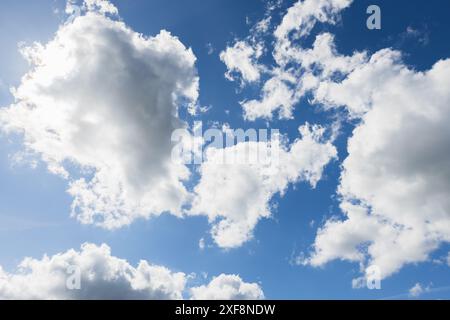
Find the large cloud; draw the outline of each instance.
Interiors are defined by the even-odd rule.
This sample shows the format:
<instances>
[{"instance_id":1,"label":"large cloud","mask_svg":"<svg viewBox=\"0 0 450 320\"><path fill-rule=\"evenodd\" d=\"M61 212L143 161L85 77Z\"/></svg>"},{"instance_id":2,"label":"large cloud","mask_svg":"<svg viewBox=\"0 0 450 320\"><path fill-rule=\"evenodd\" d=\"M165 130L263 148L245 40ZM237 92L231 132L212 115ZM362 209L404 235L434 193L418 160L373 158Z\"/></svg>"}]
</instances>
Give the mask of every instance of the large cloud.
<instances>
[{"instance_id":1,"label":"large cloud","mask_svg":"<svg viewBox=\"0 0 450 320\"><path fill-rule=\"evenodd\" d=\"M265 296L259 284L244 282L239 276L222 274L212 279L210 283L196 287L186 288L191 277L182 272L174 272L165 267L151 264L143 259L135 268L126 260L111 255L111 249L105 244L99 246L88 243L81 245L81 250L77 251L72 249L49 257L45 256L41 259L26 258L21 262L16 271L12 273L6 272L0 267L0 299L84 299L106 299L110 300L125 299L182 299L186 298L195 299L261 299Z\"/></svg>"},{"instance_id":2,"label":"large cloud","mask_svg":"<svg viewBox=\"0 0 450 320\"><path fill-rule=\"evenodd\" d=\"M346 105L352 115L361 115L361 124L357 126L348 142L348 158L344 161L339 192L342 197L342 208L346 216L344 221L329 220L319 232L314 247L315 251L310 261L313 265L321 265L335 258L366 262L380 267L384 278L401 269L404 264L426 261L430 253L442 243L450 241L450 134L448 123L450 116L450 60L439 61L428 72L417 72L408 68L401 63L399 53L389 50L382 50L372 56L370 62L361 66L340 83L323 83L318 92L318 99L329 105Z\"/></svg>"},{"instance_id":3,"label":"large cloud","mask_svg":"<svg viewBox=\"0 0 450 320\"><path fill-rule=\"evenodd\" d=\"M227 275L223 274L214 278L213 278L209 284L193 288L190 289L192 299L197 300L255 300L264 299L264 294L260 286L256 283L246 283L237 275Z\"/></svg>"},{"instance_id":4,"label":"large cloud","mask_svg":"<svg viewBox=\"0 0 450 320\"><path fill-rule=\"evenodd\" d=\"M110 229L128 224L137 217L146 217L168 211L179 216L188 194L182 182L190 174L186 167L170 161L172 131L185 126L177 116L179 104L194 104L198 96L198 79L196 74L194 53L168 32L162 30L156 37L147 37L133 31L123 23L107 18L104 14L116 14L117 10L110 2L102 1L85 1L83 15L60 27L53 40L44 45L38 44L22 50L32 65L31 70L24 76L20 85L14 91L15 103L9 107L0 109L0 125L3 131L22 133L26 150L36 153L47 163L49 170L68 179L70 184L68 192L74 197L73 214L84 223L95 223Z\"/></svg>"},{"instance_id":5,"label":"large cloud","mask_svg":"<svg viewBox=\"0 0 450 320\"><path fill-rule=\"evenodd\" d=\"M135 268L125 260L112 256L109 246L104 245L98 246L87 243L81 246L81 251L70 250L50 257L45 256L40 260L29 258L24 259L15 273L7 273L0 268L0 299L7 299L181 299L186 282L186 277L184 273L174 273L164 267L149 264L147 261L141 261ZM79 268L81 278L79 290L69 286L74 271L73 267Z\"/></svg>"},{"instance_id":6,"label":"large cloud","mask_svg":"<svg viewBox=\"0 0 450 320\"><path fill-rule=\"evenodd\" d=\"M275 194L283 194L289 185L300 181L308 181L313 188L320 179L324 168L336 155L336 150L324 136L324 127L307 125L298 128L302 136L290 145L276 140L270 141L254 141L242 142L234 146L222 149L216 148L208 148L206 161L200 167L200 182L195 188L195 196L191 213L207 215L213 226L212 235L215 241L220 247L229 248L237 247L241 245L252 237L253 230L260 219L271 216L270 201ZM252 159L252 155L261 155L261 157ZM235 161L222 161L230 158Z\"/></svg>"}]
</instances>

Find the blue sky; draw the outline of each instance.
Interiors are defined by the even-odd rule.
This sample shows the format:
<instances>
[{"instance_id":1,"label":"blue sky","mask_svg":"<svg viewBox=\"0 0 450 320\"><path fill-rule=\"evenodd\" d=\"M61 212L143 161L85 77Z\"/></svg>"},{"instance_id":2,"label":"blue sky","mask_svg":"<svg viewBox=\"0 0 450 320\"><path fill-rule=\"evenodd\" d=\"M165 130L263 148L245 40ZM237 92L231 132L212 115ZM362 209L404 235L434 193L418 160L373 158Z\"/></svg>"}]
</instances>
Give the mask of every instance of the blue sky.
<instances>
[{"instance_id":1,"label":"blue sky","mask_svg":"<svg viewBox=\"0 0 450 320\"><path fill-rule=\"evenodd\" d=\"M320 267L294 264L295 258L310 251L319 229L330 217L342 215L336 191L339 185L342 161L348 156L347 142L359 120L349 120L342 123L340 134L334 142L339 157L326 166L317 187L313 190L306 182L290 183L284 196L277 194L270 200L274 207L271 218L259 220L252 239L233 249L219 248L210 235L211 228L205 216L179 218L170 214L135 221L115 231L82 224L70 215L72 197L66 192L67 181L49 172L43 162L39 160L36 167L12 164L11 155L23 148L21 135L4 133L0 138L0 266L12 273L24 257L41 258L44 254L53 255L72 248L78 249L82 243L109 244L113 254L134 265L143 259L171 270L197 274L193 284L203 284L202 274L206 273L208 279L220 274L237 274L247 282L259 283L267 299L364 299L409 298L408 292L417 283L426 288L420 297L425 299L450 298L449 266L446 261L450 247L443 239L424 262L407 263L397 272L382 280L382 290L352 289L352 280L360 276L360 265L356 262L333 260ZM187 122L202 120L204 124L227 123L233 128L278 128L292 143L298 136L297 128L306 122L327 126L344 111L333 109L325 111L309 103L312 96L306 95L294 106L292 119L258 119L254 121L245 121L240 101L259 98L261 84L250 84L240 87L239 81L229 81L224 76L227 68L218 55L238 39L245 39L251 32L250 27L265 16L266 4L260 0L235 1L231 0L177 0L127 1L112 1L118 9L121 19L130 29L152 37L165 28L194 52L199 80L199 105L210 106L209 112L194 116L183 114ZM450 43L445 40L450 28L450 4L440 1L374 1L357 0L343 11L337 24L316 24L312 34L303 40L305 46L310 46L316 34L326 31L334 34L338 52L345 55L364 50L371 54L385 47L403 52L403 64L418 72L429 70L438 60L450 57ZM58 26L67 18L64 13L65 1L51 0L34 1L30 0L15 1L5 0L0 6L0 106L6 108L15 101L7 88L18 86L29 67L18 51L18 43L46 42L53 38ZM367 17L366 7L376 2L382 9L382 30L368 30L365 25ZM278 25L288 9L298 1L285 0L271 13L273 26ZM261 64L273 64L270 54L274 40L265 34L262 41L267 43L268 53L261 58ZM199 180L196 176L187 188L192 189ZM206 249L199 249L199 241L204 237ZM408 28L418 32L407 33Z\"/></svg>"}]
</instances>

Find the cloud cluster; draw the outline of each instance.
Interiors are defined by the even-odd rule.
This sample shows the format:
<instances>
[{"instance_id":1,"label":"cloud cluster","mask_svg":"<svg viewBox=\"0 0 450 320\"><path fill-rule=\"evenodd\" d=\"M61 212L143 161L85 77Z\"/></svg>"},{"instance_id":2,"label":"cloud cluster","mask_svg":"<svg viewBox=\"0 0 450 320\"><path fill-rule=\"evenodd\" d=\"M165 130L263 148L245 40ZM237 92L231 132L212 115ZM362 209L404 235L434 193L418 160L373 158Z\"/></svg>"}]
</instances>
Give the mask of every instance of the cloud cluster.
<instances>
[{"instance_id":1,"label":"cloud cluster","mask_svg":"<svg viewBox=\"0 0 450 320\"><path fill-rule=\"evenodd\" d=\"M363 269L371 264L381 268L382 277L390 276L406 264L427 261L431 253L442 244L450 241L450 166L450 132L447 124L450 119L450 60L439 61L428 71L420 72L404 65L401 52L390 49L384 49L374 53L356 52L348 56L340 54L335 45L334 36L328 33L319 33L310 48L304 46L304 37L309 36L317 23L335 23L339 17L339 12L349 6L352 1L316 1L304 0L296 3L289 9L272 36L275 40L272 54L275 61L275 66L266 66L270 77L262 87L260 100L243 101L244 116L248 119L265 118L271 119L277 111L280 118L291 118L293 108L306 93L310 93L314 104L329 110L345 109L348 120L356 121L356 126L348 142L348 156L343 162L340 183L337 191L343 216L330 218L318 231L310 256L300 262L320 267L336 258L360 263Z\"/></svg>"},{"instance_id":2,"label":"cloud cluster","mask_svg":"<svg viewBox=\"0 0 450 320\"><path fill-rule=\"evenodd\" d=\"M22 79L21 83L14 91L15 103L9 107L0 109L0 125L2 130L9 133L16 132L22 134L27 151L37 154L47 165L50 171L68 179L70 186L68 191L73 197L73 214L83 223L96 224L110 229L129 224L133 219L169 212L180 216L188 195L182 181L190 176L186 166L170 162L172 144L170 140L172 131L186 126L178 117L178 107L195 104L198 96L198 79L195 66L196 56L175 37L163 30L156 37L147 37L133 31L123 23L106 17L105 13L117 13L115 7L108 1L85 1L83 14L72 21L60 27L53 40L44 45L37 43L33 47L23 48L23 53L31 63L31 69Z\"/></svg>"},{"instance_id":3,"label":"cloud cluster","mask_svg":"<svg viewBox=\"0 0 450 320\"><path fill-rule=\"evenodd\" d=\"M186 291L190 291L190 299L264 299L263 291L258 284L244 282L239 276L222 274L215 278L208 284L197 287L193 287L187 290L186 285L189 279L185 273L172 271L163 266L153 265L143 259L135 268L126 260L111 255L111 249L105 244L99 246L85 242L81 247L81 251L69 250L50 257L44 256L41 260L29 258L24 259L14 273L5 272L0 266L0 299L106 299L110 300L125 299L184 299ZM75 277L79 275L79 280Z\"/></svg>"},{"instance_id":4,"label":"cloud cluster","mask_svg":"<svg viewBox=\"0 0 450 320\"><path fill-rule=\"evenodd\" d=\"M318 79L311 73L313 67L317 67L316 62L327 60L327 65L321 66L329 72L337 72L340 68L347 69L363 56L356 56L350 59L334 55L335 50L331 44L332 36L328 35L318 38L312 50L305 49L296 42L308 36L317 22L333 24L338 20L340 11L349 6L353 0L300 0L290 7L280 23L271 35L274 39L272 56L275 64L271 66L264 65L258 61L260 55L253 55L251 60L245 58L240 61L246 61L245 65L250 65L259 70L257 80L263 72L266 79L262 85L260 97L256 99L244 99L241 103L244 113L244 118L248 120L255 120L259 118L273 119L273 115L277 113L280 119L291 119L293 110L300 100L316 83ZM227 48L221 55L225 56L230 52L236 52L235 57L239 52L236 47L252 48L256 43L262 52L267 49L263 41L265 33L269 31L270 19L264 18L252 30L252 34L244 40L238 40L234 45ZM226 62L229 74L236 70L236 66ZM249 78L241 71L243 85ZM262 24L265 28L259 28Z\"/></svg>"}]
</instances>

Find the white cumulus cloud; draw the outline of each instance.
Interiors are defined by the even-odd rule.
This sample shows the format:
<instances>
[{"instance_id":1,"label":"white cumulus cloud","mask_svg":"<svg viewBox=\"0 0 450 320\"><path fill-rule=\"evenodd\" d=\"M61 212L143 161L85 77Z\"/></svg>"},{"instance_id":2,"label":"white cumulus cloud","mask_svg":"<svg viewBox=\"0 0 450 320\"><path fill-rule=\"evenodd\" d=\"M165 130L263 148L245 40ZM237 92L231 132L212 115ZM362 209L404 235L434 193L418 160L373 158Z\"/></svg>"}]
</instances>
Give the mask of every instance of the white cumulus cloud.
<instances>
[{"instance_id":1,"label":"white cumulus cloud","mask_svg":"<svg viewBox=\"0 0 450 320\"><path fill-rule=\"evenodd\" d=\"M87 243L82 245L80 251L70 250L50 257L44 256L41 260L29 258L24 259L14 273L9 273L0 268L0 299L7 299L181 299L186 282L186 274L173 272L164 267L150 264L146 261L142 261L135 267L131 265L125 260L112 256L110 248L106 245L97 246ZM74 272L74 267L79 268L80 280L80 289L75 289L69 285Z\"/></svg>"},{"instance_id":2,"label":"white cumulus cloud","mask_svg":"<svg viewBox=\"0 0 450 320\"><path fill-rule=\"evenodd\" d=\"M316 98L329 106L345 106L352 117L360 117L361 121L354 131L348 143L348 156L345 160L338 193L343 197L341 207L345 216L344 220L332 218L319 230L310 263L314 265L320 265L337 258L379 266L384 278L396 272L405 264L427 261L431 252L438 248L440 244L450 241L450 201L448 195L450 191L450 131L447 124L450 119L450 60L439 61L428 71L420 72L407 68L401 61L399 52L383 50L374 54L368 62L357 68L342 82L323 82L316 94Z\"/></svg>"},{"instance_id":3,"label":"white cumulus cloud","mask_svg":"<svg viewBox=\"0 0 450 320\"><path fill-rule=\"evenodd\" d=\"M110 247L104 244L98 246L90 243L84 243L79 251L73 249L50 256L45 255L42 259L25 258L13 272L7 272L0 267L0 299L10 300L23 299L51 300L56 299L69 300L73 299L82 300L96 299L107 300L140 299L138 300L209 299L259 299L264 297L262 289L258 284L244 282L239 276L222 274L204 285L189 288L187 285L191 277L182 272L174 272L163 266L154 265L145 260L141 260L136 266L131 265L128 261L112 255Z\"/></svg>"},{"instance_id":4,"label":"white cumulus cloud","mask_svg":"<svg viewBox=\"0 0 450 320\"><path fill-rule=\"evenodd\" d=\"M254 82L259 80L261 67L257 64L256 60L262 55L262 47L258 45L253 45L244 41L237 41L232 47L228 47L220 53L220 60L225 63L228 69L226 74L226 78L232 81L234 80L233 74L236 73L240 74L244 82Z\"/></svg>"},{"instance_id":5,"label":"white cumulus cloud","mask_svg":"<svg viewBox=\"0 0 450 320\"><path fill-rule=\"evenodd\" d=\"M21 83L14 91L15 103L0 110L0 126L3 131L22 133L26 150L39 156L47 165L49 170L66 178L69 184L68 192L73 196L73 213L82 223L97 224L107 228L115 228L131 223L135 218L170 212L179 216L188 196L182 181L190 176L186 166L173 163L170 159L172 145L170 139L172 131L186 126L177 116L179 105L195 105L198 95L198 79L195 66L196 56L174 36L164 30L154 37L147 37L133 31L123 23L106 17L104 13L116 13L116 8L105 0L85 1L83 15L60 27L54 38L46 44L39 44L23 49L24 54L32 65L30 70L22 79Z\"/></svg>"}]
</instances>

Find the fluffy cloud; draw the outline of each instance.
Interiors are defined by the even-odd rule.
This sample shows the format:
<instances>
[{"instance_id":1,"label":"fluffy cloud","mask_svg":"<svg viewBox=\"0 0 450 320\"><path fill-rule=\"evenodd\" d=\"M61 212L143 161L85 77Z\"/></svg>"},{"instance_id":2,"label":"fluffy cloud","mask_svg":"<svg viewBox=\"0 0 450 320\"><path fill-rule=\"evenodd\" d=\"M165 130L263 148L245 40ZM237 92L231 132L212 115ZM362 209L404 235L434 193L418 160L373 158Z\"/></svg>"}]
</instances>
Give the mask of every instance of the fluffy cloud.
<instances>
[{"instance_id":1,"label":"fluffy cloud","mask_svg":"<svg viewBox=\"0 0 450 320\"><path fill-rule=\"evenodd\" d=\"M80 251L71 250L50 257L45 256L40 260L29 258L23 260L15 273L7 273L0 268L0 299L7 299L182 299L182 295L186 282L186 277L184 273L174 273L164 267L149 264L147 261L141 261L135 268L125 260L112 256L110 248L106 245L98 246L86 243L82 245ZM80 289L68 289L67 283L71 283L71 277L75 269L70 270L74 267L79 268L80 274Z\"/></svg>"},{"instance_id":2,"label":"fluffy cloud","mask_svg":"<svg viewBox=\"0 0 450 320\"><path fill-rule=\"evenodd\" d=\"M183 299L187 297L194 299L262 299L264 295L261 287L257 284L244 282L239 276L222 274L214 278L211 282L201 286L189 288L186 287L190 277L181 272L173 272L165 267L151 264L142 259L135 268L127 261L111 255L111 250L105 243L99 246L85 242L81 247L81 251L70 250L49 257L45 256L41 259L25 258L13 273L5 272L0 266L0 299L36 299L40 300L59 299L67 300L72 299L79 299L83 300L96 299L118 300L127 299L157 300L162 299ZM80 276L78 281L76 275Z\"/></svg>"},{"instance_id":3,"label":"fluffy cloud","mask_svg":"<svg viewBox=\"0 0 450 320\"><path fill-rule=\"evenodd\" d=\"M190 214L197 214L208 215L209 221L213 224L212 235L216 243L222 248L233 248L241 245L252 237L253 230L260 219L271 216L270 200L277 193L283 195L288 185L302 181L308 181L313 188L320 179L324 168L336 155L336 150L329 141L324 138L324 128L317 126L306 125L299 128L301 137L289 146L284 143L274 140L266 142L262 141L257 142L253 141L243 142L231 147L223 148L207 148L207 159L200 167L200 181L195 188L195 195ZM222 159L233 159L232 163Z\"/></svg>"},{"instance_id":4,"label":"fluffy cloud","mask_svg":"<svg viewBox=\"0 0 450 320\"><path fill-rule=\"evenodd\" d=\"M229 275L221 274L220 276L216 277L207 285L191 288L191 293L192 299L199 300L255 300L264 299L264 294L260 286L256 283L245 283L238 275Z\"/></svg>"},{"instance_id":5,"label":"fluffy cloud","mask_svg":"<svg viewBox=\"0 0 450 320\"><path fill-rule=\"evenodd\" d=\"M188 169L183 165L173 163L170 159L172 145L170 139L172 131L185 126L177 115L179 105L194 105L198 96L198 78L196 74L194 53L167 31L161 31L156 37L146 37L131 30L124 23L107 18L105 14L114 14L118 11L110 2L103 0L89 0L84 3L84 14L60 27L53 40L44 45L37 44L22 51L33 66L13 93L16 101L9 107L0 109L0 126L3 131L22 133L26 150L39 155L51 171L68 179L70 185L68 192L74 197L72 214L84 223L93 223L108 228L114 228L128 224L135 219L165 212L181 215L181 208L186 202L188 193L182 182L190 175Z\"/></svg>"},{"instance_id":6,"label":"fluffy cloud","mask_svg":"<svg viewBox=\"0 0 450 320\"><path fill-rule=\"evenodd\" d=\"M383 50L374 54L369 61L356 69L341 83L323 82L316 93L317 99L330 106L345 106L353 117L358 116L362 119L348 142L348 157L344 160L339 193L342 198L341 207L346 217L342 220L331 219L319 230L314 246L314 252L310 259L311 264L320 265L337 258L380 266L384 278L396 272L404 265L428 260L429 254L443 243L450 241L450 170L448 164L450 160L450 131L447 124L450 119L450 60L438 61L430 71L420 72L409 69L401 63L400 53L389 50Z\"/></svg>"},{"instance_id":7,"label":"fluffy cloud","mask_svg":"<svg viewBox=\"0 0 450 320\"><path fill-rule=\"evenodd\" d=\"M238 41L231 47L226 48L226 50L221 52L220 57L221 61L225 63L228 69L227 73L225 74L226 78L232 81L234 80L233 73L238 73L241 75L244 82L254 82L259 80L261 67L255 62L262 55L262 47L259 45L252 45L244 41Z\"/></svg>"}]
</instances>

